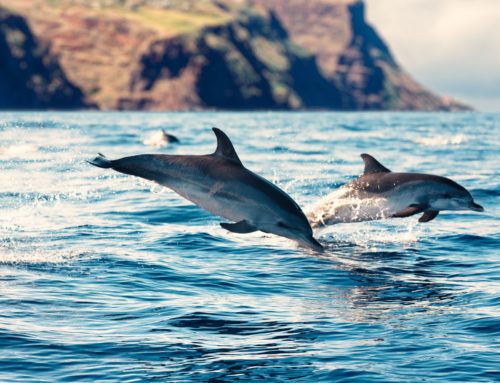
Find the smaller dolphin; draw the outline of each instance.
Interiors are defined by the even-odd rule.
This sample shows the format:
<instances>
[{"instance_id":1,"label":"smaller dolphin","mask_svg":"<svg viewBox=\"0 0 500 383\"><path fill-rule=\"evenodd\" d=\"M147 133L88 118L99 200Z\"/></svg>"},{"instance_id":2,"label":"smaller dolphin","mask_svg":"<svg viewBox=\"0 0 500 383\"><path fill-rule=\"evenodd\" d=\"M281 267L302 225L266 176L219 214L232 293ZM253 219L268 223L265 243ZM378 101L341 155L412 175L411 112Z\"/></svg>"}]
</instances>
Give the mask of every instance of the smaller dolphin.
<instances>
[{"instance_id":1,"label":"smaller dolphin","mask_svg":"<svg viewBox=\"0 0 500 383\"><path fill-rule=\"evenodd\" d=\"M170 155L146 154L127 157L110 161L101 154L89 163L100 168L111 168L119 172L151 180L169 188L185 198L211 213L225 218L236 223L220 223L223 228L236 233L250 233L258 230L292 239L301 245L322 252L322 246L314 239L311 227L305 215L293 199L275 185L244 167L228 137L219 129L213 128L217 141L217 148L214 153L207 155Z\"/></svg>"},{"instance_id":2,"label":"smaller dolphin","mask_svg":"<svg viewBox=\"0 0 500 383\"><path fill-rule=\"evenodd\" d=\"M146 145L148 145L156 147L161 147L165 146L170 143L180 143L179 139L175 136L168 133L163 129L160 131L155 133L143 142Z\"/></svg>"},{"instance_id":3,"label":"smaller dolphin","mask_svg":"<svg viewBox=\"0 0 500 383\"><path fill-rule=\"evenodd\" d=\"M428 222L432 220L443 210L470 210L480 212L484 211L483 207L475 203L470 193L463 187L450 179L434 175L411 173L396 173L389 170L369 154L361 154L365 166L363 175L348 183L307 209L308 218L313 228L339 223L366 221L387 218L401 218L423 213L418 222Z\"/></svg>"}]
</instances>

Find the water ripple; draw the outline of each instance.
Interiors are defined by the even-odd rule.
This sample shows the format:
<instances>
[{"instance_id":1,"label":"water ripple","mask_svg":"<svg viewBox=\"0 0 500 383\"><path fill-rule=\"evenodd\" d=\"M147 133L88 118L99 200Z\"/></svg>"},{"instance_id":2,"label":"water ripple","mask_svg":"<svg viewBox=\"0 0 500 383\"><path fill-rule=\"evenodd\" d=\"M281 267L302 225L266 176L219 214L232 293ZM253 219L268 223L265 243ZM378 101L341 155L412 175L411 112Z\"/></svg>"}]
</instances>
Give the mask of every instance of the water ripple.
<instances>
[{"instance_id":1,"label":"water ripple","mask_svg":"<svg viewBox=\"0 0 500 383\"><path fill-rule=\"evenodd\" d=\"M500 320L499 231L498 135L500 118L496 114L349 113L2 113L0 117L0 340L0 382L6 382L305 382L498 382ZM362 172L361 152L372 153L391 169L443 174L463 183L486 209L485 213L444 213L426 225L419 225L414 218L333 226L317 234L328 250L322 256L299 249L288 240L261 233L238 236L219 227L220 220L165 189L134 178L94 168L83 162L101 151L111 158L153 151L141 142L162 127L173 128L183 144L158 150L163 153L211 153L216 145L210 126L218 126L227 132L246 166L279 184L304 207Z\"/></svg>"}]
</instances>

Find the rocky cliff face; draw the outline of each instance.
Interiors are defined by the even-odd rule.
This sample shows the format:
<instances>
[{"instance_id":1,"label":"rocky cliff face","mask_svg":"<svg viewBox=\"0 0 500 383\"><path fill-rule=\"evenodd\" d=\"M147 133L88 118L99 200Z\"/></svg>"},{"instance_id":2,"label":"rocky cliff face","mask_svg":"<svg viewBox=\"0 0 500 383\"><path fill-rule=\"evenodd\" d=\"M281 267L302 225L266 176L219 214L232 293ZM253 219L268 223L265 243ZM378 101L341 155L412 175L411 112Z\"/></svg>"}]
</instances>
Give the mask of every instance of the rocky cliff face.
<instances>
[{"instance_id":1,"label":"rocky cliff face","mask_svg":"<svg viewBox=\"0 0 500 383\"><path fill-rule=\"evenodd\" d=\"M247 11L241 13L236 19L225 25L206 28L194 35L182 36L154 42L141 58L139 67L131 81L131 94L141 94L139 101L121 100L120 107L125 108L145 106L149 109L165 109L174 106L181 109L195 107L242 110L251 109L339 108L341 101L339 92L335 85L321 74L314 56L299 48L289 40L287 32L272 13L265 16Z\"/></svg>"},{"instance_id":2,"label":"rocky cliff face","mask_svg":"<svg viewBox=\"0 0 500 383\"><path fill-rule=\"evenodd\" d=\"M357 0L249 0L253 4L258 4L276 12L290 33L291 39L306 48L318 58L318 63L322 74L336 85L342 95L342 109L362 110L467 110L469 107L447 97L439 97L423 87L415 81L398 65L389 48L376 31L366 20L364 2Z\"/></svg>"},{"instance_id":3,"label":"rocky cliff face","mask_svg":"<svg viewBox=\"0 0 500 383\"><path fill-rule=\"evenodd\" d=\"M30 109L53 108L62 109L86 107L81 90L69 82L65 76L56 58L50 52L47 46L40 42L33 35L24 18L11 13L7 9L0 7L0 109Z\"/></svg>"},{"instance_id":4,"label":"rocky cliff face","mask_svg":"<svg viewBox=\"0 0 500 383\"><path fill-rule=\"evenodd\" d=\"M30 36L27 41L47 41L59 59L60 65L53 58L40 60L51 68L44 78L45 89L12 100L32 99L31 107L68 107L81 105L83 97L101 109L181 110L206 108L243 110L269 109L398 110L460 110L468 108L454 101L436 96L416 83L397 63L387 46L365 19L363 2L353 0L224 0L156 2L152 0L130 1L96 0L97 8L87 2L36 0L3 0L25 18L17 17L17 23L23 23ZM36 65L25 68L23 62L37 49L24 47L18 57L11 52L2 65L23 73L27 77L15 76L27 86L25 92L34 91L29 75L37 70ZM8 43L0 49L12 49L12 44ZM4 32L3 41L10 41ZM28 21L33 33L29 29L24 20ZM8 23L2 22L2 31Z\"/></svg>"}]
</instances>

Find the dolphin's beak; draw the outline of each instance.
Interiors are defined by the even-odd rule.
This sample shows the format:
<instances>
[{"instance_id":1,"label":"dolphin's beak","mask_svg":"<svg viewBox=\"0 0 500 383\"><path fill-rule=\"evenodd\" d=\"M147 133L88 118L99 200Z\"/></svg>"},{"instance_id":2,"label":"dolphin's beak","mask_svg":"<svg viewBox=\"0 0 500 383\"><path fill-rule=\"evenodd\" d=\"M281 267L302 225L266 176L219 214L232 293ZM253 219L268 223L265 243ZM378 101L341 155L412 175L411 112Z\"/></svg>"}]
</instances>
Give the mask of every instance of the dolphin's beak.
<instances>
[{"instance_id":1,"label":"dolphin's beak","mask_svg":"<svg viewBox=\"0 0 500 383\"><path fill-rule=\"evenodd\" d=\"M484 210L484 209L481 205L477 204L474 202L473 202L469 205L469 209L475 211L479 212L483 212Z\"/></svg>"},{"instance_id":2,"label":"dolphin's beak","mask_svg":"<svg viewBox=\"0 0 500 383\"><path fill-rule=\"evenodd\" d=\"M309 236L311 237L300 239L299 241L300 245L318 252L323 252L324 250L323 246L312 236Z\"/></svg>"}]
</instances>

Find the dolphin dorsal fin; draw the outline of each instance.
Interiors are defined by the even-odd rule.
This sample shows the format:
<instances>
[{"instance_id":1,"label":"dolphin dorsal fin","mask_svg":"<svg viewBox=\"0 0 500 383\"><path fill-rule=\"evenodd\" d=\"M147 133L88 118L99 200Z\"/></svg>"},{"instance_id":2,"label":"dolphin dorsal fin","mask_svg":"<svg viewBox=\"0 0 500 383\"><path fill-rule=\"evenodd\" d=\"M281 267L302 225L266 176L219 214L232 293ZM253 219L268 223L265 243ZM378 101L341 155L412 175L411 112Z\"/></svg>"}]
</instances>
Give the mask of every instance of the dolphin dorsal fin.
<instances>
[{"instance_id":1,"label":"dolphin dorsal fin","mask_svg":"<svg viewBox=\"0 0 500 383\"><path fill-rule=\"evenodd\" d=\"M217 128L213 127L212 129L217 137L217 147L215 151L212 155L215 156L222 157L226 159L235 162L236 164L243 165L237 154L235 150L231 141L224 132Z\"/></svg>"},{"instance_id":2,"label":"dolphin dorsal fin","mask_svg":"<svg viewBox=\"0 0 500 383\"><path fill-rule=\"evenodd\" d=\"M363 174L384 173L387 173L392 172L384 166L373 157L368 154L364 153L360 155L363 160L365 165L364 172Z\"/></svg>"}]
</instances>

